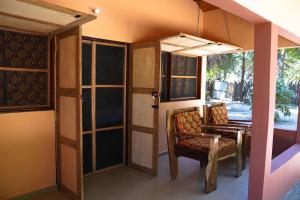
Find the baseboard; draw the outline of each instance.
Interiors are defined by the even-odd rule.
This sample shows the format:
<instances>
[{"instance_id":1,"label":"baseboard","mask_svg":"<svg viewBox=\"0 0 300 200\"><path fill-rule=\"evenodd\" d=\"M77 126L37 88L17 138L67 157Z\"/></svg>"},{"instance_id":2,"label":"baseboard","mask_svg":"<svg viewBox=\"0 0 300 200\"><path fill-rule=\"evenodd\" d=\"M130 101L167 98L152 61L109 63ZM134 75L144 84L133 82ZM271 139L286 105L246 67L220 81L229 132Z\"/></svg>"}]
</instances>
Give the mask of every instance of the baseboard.
<instances>
[{"instance_id":1,"label":"baseboard","mask_svg":"<svg viewBox=\"0 0 300 200\"><path fill-rule=\"evenodd\" d=\"M28 200L36 196L40 195L44 193L51 192L57 190L57 186L53 186L49 187L35 191L25 194L15 197L7 199L8 200Z\"/></svg>"}]
</instances>

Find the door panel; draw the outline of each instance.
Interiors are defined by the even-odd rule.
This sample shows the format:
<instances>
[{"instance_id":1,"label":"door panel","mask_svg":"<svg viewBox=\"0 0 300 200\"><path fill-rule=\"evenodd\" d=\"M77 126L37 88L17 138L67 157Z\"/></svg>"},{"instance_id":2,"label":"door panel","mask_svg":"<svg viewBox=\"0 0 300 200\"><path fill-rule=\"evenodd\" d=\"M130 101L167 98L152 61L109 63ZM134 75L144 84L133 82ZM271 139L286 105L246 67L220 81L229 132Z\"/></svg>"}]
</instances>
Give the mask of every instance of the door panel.
<instances>
[{"instance_id":1,"label":"door panel","mask_svg":"<svg viewBox=\"0 0 300 200\"><path fill-rule=\"evenodd\" d=\"M132 96L132 124L136 126L140 126L144 127L153 128L154 126L154 110L152 107L153 104L154 106L155 101L150 94L145 94L133 93Z\"/></svg>"},{"instance_id":2,"label":"door panel","mask_svg":"<svg viewBox=\"0 0 300 200\"><path fill-rule=\"evenodd\" d=\"M130 71L129 106L130 104L129 111L129 162L130 166L137 169L153 175L157 175L158 144L158 129L159 95L153 97L153 92L158 92L160 87L160 42L149 42L151 43L135 44L131 45L130 55L131 61Z\"/></svg>"},{"instance_id":3,"label":"door panel","mask_svg":"<svg viewBox=\"0 0 300 200\"><path fill-rule=\"evenodd\" d=\"M82 156L81 125L81 90L80 85L81 81L80 77L81 77L81 28L77 28L57 36L57 60L58 67L57 74L57 103L56 107L57 113L58 149L58 188L71 198L77 200L82 199Z\"/></svg>"},{"instance_id":4,"label":"door panel","mask_svg":"<svg viewBox=\"0 0 300 200\"><path fill-rule=\"evenodd\" d=\"M141 48L133 49L133 58L132 56L133 62L133 66L132 70L133 78L133 87L142 88L155 88L155 47L150 47L148 48Z\"/></svg>"},{"instance_id":5,"label":"door panel","mask_svg":"<svg viewBox=\"0 0 300 200\"><path fill-rule=\"evenodd\" d=\"M138 164L147 168L152 169L153 145L153 138L152 134L140 132L138 131L132 131L132 162ZM140 153L140 150L143 149L143 154Z\"/></svg>"}]
</instances>

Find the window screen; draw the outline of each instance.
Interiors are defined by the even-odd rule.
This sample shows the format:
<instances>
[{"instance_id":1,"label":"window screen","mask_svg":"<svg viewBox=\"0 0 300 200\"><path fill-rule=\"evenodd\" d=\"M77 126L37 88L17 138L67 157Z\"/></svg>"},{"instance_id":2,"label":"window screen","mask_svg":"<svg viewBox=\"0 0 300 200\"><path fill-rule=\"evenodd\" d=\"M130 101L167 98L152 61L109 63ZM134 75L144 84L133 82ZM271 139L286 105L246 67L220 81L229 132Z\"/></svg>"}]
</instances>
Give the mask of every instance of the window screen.
<instances>
[{"instance_id":1,"label":"window screen","mask_svg":"<svg viewBox=\"0 0 300 200\"><path fill-rule=\"evenodd\" d=\"M84 174L92 172L93 168L92 159L92 134L85 134L81 137L83 137L83 172Z\"/></svg>"},{"instance_id":2,"label":"window screen","mask_svg":"<svg viewBox=\"0 0 300 200\"><path fill-rule=\"evenodd\" d=\"M96 134L96 168L97 170L104 169L108 167L123 163L123 129L114 129L116 130L102 131L98 131Z\"/></svg>"},{"instance_id":3,"label":"window screen","mask_svg":"<svg viewBox=\"0 0 300 200\"><path fill-rule=\"evenodd\" d=\"M92 127L92 108L91 93L91 89L82 89L82 127L83 131L91 131Z\"/></svg>"},{"instance_id":4,"label":"window screen","mask_svg":"<svg viewBox=\"0 0 300 200\"><path fill-rule=\"evenodd\" d=\"M92 50L92 45L87 43L83 43L82 46L82 85L91 85L91 64L92 56L91 58Z\"/></svg>"},{"instance_id":5,"label":"window screen","mask_svg":"<svg viewBox=\"0 0 300 200\"><path fill-rule=\"evenodd\" d=\"M100 128L114 126L123 125L123 88L97 88L96 91L96 128Z\"/></svg>"},{"instance_id":6,"label":"window screen","mask_svg":"<svg viewBox=\"0 0 300 200\"><path fill-rule=\"evenodd\" d=\"M162 102L170 100L172 101L197 98L200 98L200 92L198 87L200 79L198 60L201 58L194 57L190 57L178 55L173 55L166 52L162 52L161 59L161 100ZM169 69L172 72L168 72Z\"/></svg>"},{"instance_id":7,"label":"window screen","mask_svg":"<svg viewBox=\"0 0 300 200\"><path fill-rule=\"evenodd\" d=\"M121 85L123 84L124 74L123 69L124 71L124 47L106 46L97 44L96 47L96 84L99 85Z\"/></svg>"}]
</instances>

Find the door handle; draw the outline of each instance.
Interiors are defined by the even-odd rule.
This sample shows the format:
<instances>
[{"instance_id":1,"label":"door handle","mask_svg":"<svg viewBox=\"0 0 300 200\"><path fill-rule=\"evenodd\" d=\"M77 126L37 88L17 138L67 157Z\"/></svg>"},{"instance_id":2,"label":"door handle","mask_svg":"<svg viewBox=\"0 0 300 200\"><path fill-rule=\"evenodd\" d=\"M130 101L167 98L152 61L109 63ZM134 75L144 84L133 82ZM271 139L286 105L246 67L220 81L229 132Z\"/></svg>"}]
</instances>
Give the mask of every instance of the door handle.
<instances>
[{"instance_id":1,"label":"door handle","mask_svg":"<svg viewBox=\"0 0 300 200\"><path fill-rule=\"evenodd\" d=\"M152 108L157 109L159 108L159 105L152 105Z\"/></svg>"},{"instance_id":2,"label":"door handle","mask_svg":"<svg viewBox=\"0 0 300 200\"><path fill-rule=\"evenodd\" d=\"M160 95L160 93L156 91L153 91L152 94L153 99L156 98L158 98Z\"/></svg>"}]
</instances>

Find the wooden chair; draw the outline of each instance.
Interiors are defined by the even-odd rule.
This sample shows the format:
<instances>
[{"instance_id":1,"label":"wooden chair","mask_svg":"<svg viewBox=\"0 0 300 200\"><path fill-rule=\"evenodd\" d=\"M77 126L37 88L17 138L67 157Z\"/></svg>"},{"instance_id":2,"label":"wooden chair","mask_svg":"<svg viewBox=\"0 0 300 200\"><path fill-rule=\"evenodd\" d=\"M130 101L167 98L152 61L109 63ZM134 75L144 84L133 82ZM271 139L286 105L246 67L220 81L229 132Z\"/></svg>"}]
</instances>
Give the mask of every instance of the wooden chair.
<instances>
[{"instance_id":1,"label":"wooden chair","mask_svg":"<svg viewBox=\"0 0 300 200\"><path fill-rule=\"evenodd\" d=\"M198 107L193 107L189 108L181 109L171 111L167 111L167 129L168 149L170 165L171 177L173 179L177 178L178 170L178 157L182 156L200 161L201 167L206 167L205 172L205 187L204 192L207 193L214 191L217 187L217 171L218 161L232 157L236 157L236 177L241 176L242 166L242 159L241 155L242 145L242 139L243 129L228 127L223 127L225 132L227 130L236 134L236 139L225 138L218 135L206 133L202 132L204 128L216 128L213 126L206 127L202 125Z\"/></svg>"},{"instance_id":2,"label":"wooden chair","mask_svg":"<svg viewBox=\"0 0 300 200\"><path fill-rule=\"evenodd\" d=\"M245 169L246 163L246 158L250 147L251 137L251 130L252 124L251 122L241 121L229 120L228 118L226 104L224 103L217 103L219 104L208 105L204 105L203 108L203 121L205 126L213 125L214 126L222 126L222 127L226 126L243 128L245 133L243 136L242 151L242 169ZM228 137L226 138L236 139L236 138L235 134L230 134L230 132L225 132L221 130L223 129L214 129L214 133L222 135L222 137Z\"/></svg>"}]
</instances>

